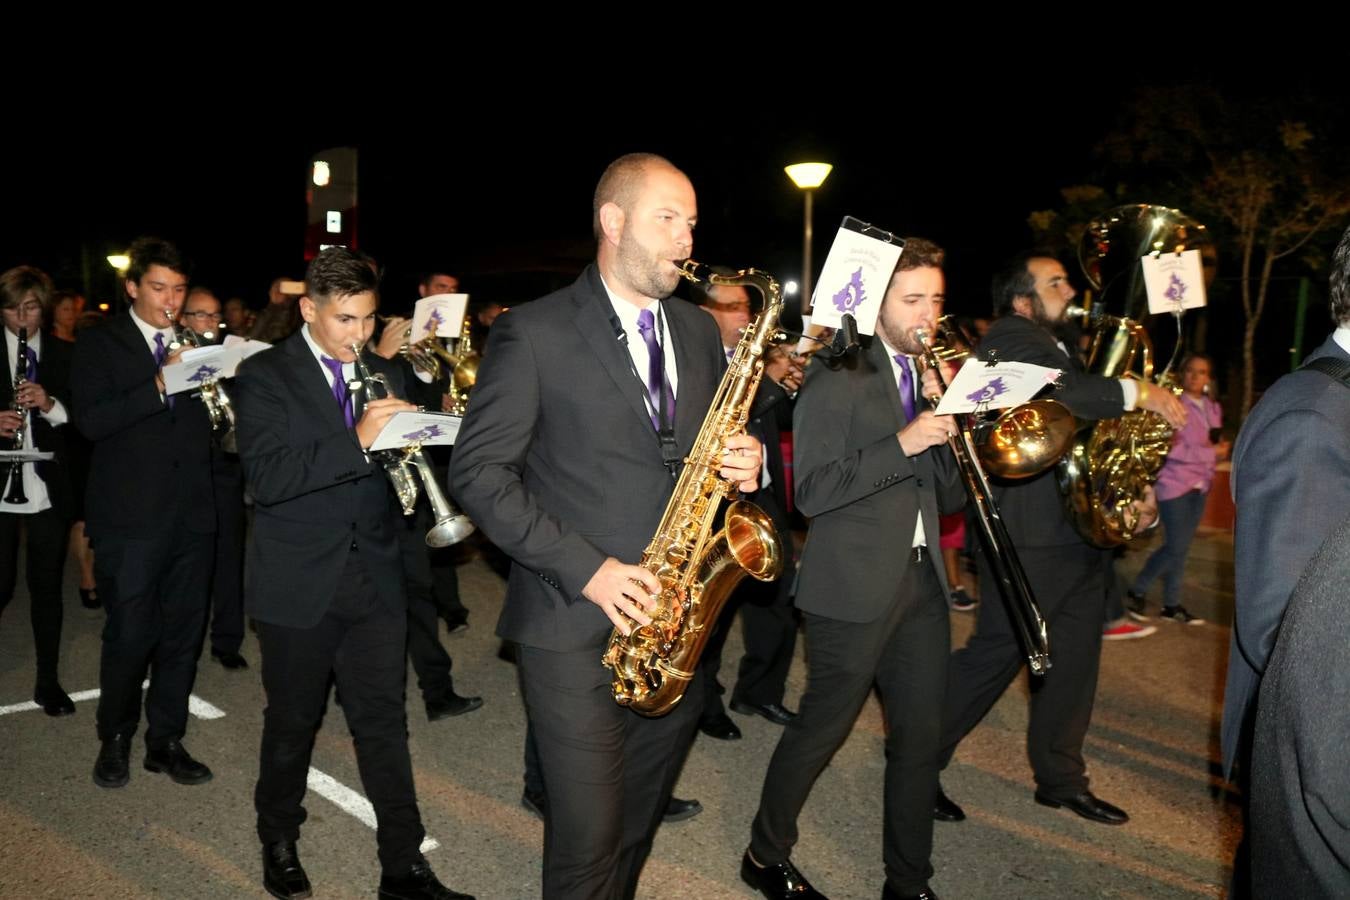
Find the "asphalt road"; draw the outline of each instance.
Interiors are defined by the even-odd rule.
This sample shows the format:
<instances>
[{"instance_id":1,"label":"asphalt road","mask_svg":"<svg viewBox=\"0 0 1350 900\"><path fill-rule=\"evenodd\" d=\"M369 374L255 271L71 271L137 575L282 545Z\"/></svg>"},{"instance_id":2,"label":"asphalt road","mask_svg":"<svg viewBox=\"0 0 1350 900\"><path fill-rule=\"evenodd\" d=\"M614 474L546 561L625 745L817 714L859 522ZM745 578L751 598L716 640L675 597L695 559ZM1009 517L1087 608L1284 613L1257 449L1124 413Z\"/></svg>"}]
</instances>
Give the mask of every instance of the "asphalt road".
<instances>
[{"instance_id":1,"label":"asphalt road","mask_svg":"<svg viewBox=\"0 0 1350 900\"><path fill-rule=\"evenodd\" d=\"M1186 897L1222 895L1238 827L1237 808L1214 773L1232 602L1232 535L1202 531L1189 559L1186 605L1211 621L1200 627L1161 622L1156 636L1105 645L1096 710L1086 749L1094 791L1131 813L1130 823L1114 829L1036 805L1024 748L1026 678L1019 679L960 748L942 782L970 816L965 823L936 825L933 888L946 898L1043 897ZM246 639L247 672L227 672L204 654L194 693L199 705L184 743L214 770L213 782L189 788L142 770L140 734L133 748L131 783L118 791L97 788L89 776L97 751L93 699L81 700L74 716L55 720L20 705L32 698L33 655L26 594L22 586L0 623L0 897L263 897L252 804L263 703L256 640ZM513 664L501 658L493 630L505 583L476 557L459 569L472 627L444 640L453 655L459 693L483 695L485 707L465 716L428 724L416 694L408 704L411 749L423 817L434 846L426 855L444 882L483 898L537 898L543 826L520 807L524 717ZM735 716L745 739L727 743L698 738L676 793L701 800L706 811L687 822L662 827L639 890L640 898L755 897L738 879L739 860L778 729L761 719ZM820 890L834 898L874 898L881 890L882 715L876 700L868 702L849 739L819 781L803 814L795 862ZM360 782L341 710L333 706L317 741L312 765L331 800L311 789L300 851L318 898L372 897L379 875L372 829L358 818ZM71 694L96 689L101 615L81 609L70 572L60 675ZM788 706L794 706L806 678L800 647L789 681ZM953 612L954 642L963 644L974 616ZM741 641L735 633L727 644L725 672L733 672ZM1129 552L1122 568L1132 574L1143 563L1143 548Z\"/></svg>"}]
</instances>

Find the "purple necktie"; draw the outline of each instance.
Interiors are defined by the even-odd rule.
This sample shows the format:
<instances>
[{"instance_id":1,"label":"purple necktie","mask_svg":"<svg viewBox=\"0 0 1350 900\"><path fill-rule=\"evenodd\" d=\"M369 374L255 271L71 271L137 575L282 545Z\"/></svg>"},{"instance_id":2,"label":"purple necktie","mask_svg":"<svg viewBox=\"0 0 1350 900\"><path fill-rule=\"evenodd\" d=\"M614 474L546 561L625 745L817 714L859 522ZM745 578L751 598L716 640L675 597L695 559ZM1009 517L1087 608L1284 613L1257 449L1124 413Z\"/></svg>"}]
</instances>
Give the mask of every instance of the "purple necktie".
<instances>
[{"instance_id":1,"label":"purple necktie","mask_svg":"<svg viewBox=\"0 0 1350 900\"><path fill-rule=\"evenodd\" d=\"M161 332L156 332L155 337L155 345L154 356L157 367L162 367L167 355L167 350L163 333ZM175 400L174 396L170 394L165 396L167 405L170 409L173 409Z\"/></svg>"},{"instance_id":2,"label":"purple necktie","mask_svg":"<svg viewBox=\"0 0 1350 900\"><path fill-rule=\"evenodd\" d=\"M664 402L666 424L673 428L675 404L673 395L665 381L663 351L656 338L654 316L650 309L644 309L639 314L638 327L647 348L649 359L648 392L653 410L658 410ZM653 413L652 417L653 425L659 430L661 426L657 414Z\"/></svg>"},{"instance_id":3,"label":"purple necktie","mask_svg":"<svg viewBox=\"0 0 1350 900\"><path fill-rule=\"evenodd\" d=\"M32 347L26 347L27 367L25 378L29 383L37 383L37 356Z\"/></svg>"},{"instance_id":4,"label":"purple necktie","mask_svg":"<svg viewBox=\"0 0 1350 900\"><path fill-rule=\"evenodd\" d=\"M903 354L896 354L894 358L900 368L899 391L902 405L907 421L913 421L916 413L912 376L908 358Z\"/></svg>"},{"instance_id":5,"label":"purple necktie","mask_svg":"<svg viewBox=\"0 0 1350 900\"><path fill-rule=\"evenodd\" d=\"M324 356L320 356L321 360L333 375L332 395L342 411L344 422L347 428L354 428L355 420L351 400L349 387L342 371L343 365L342 361Z\"/></svg>"}]
</instances>

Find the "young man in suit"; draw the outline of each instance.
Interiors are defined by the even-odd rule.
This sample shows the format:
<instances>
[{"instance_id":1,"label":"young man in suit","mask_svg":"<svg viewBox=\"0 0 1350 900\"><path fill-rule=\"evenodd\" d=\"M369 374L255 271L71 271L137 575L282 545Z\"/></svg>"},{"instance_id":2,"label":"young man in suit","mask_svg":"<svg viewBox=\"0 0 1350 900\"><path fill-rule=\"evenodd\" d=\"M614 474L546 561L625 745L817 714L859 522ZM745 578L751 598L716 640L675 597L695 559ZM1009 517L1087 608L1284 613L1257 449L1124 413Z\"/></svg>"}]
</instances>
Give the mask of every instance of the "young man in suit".
<instances>
[{"instance_id":1,"label":"young man in suit","mask_svg":"<svg viewBox=\"0 0 1350 900\"><path fill-rule=\"evenodd\" d=\"M1074 528L1051 468L1036 476L995 486L994 497L1035 597L1048 624L1052 667L1032 690L1027 749L1036 782L1035 801L1053 808L1063 807L1093 822L1116 825L1129 821L1127 813L1091 793L1082 750L1095 698L1111 553L1093 546ZM1044 252L1029 252L1016 257L993 278L993 296L997 318L981 344L981 352L1006 361L1024 362L1062 370L1059 384L1051 395L1082 419L1113 418L1138 407L1161 414L1174 428L1183 425L1186 411L1172 392L1145 381L1104 377L1087 373L1060 333L1075 292L1061 263ZM1002 599L980 603L976 629L966 645L951 655L942 737L944 769L961 739L981 721L1026 662ZM964 812L939 789L934 815L945 821L963 820ZM1156 518L1156 503L1140 513L1141 528ZM980 584L997 583L984 566Z\"/></svg>"},{"instance_id":2,"label":"young man in suit","mask_svg":"<svg viewBox=\"0 0 1350 900\"><path fill-rule=\"evenodd\" d=\"M70 415L67 408L71 350L69 344L43 335L44 316L52 295L52 282L43 271L24 265L0 274L0 313L5 327L0 349L0 411L0 447L54 452L54 461L0 466L0 471L0 561L0 613L11 601L16 581L20 529L26 533L26 569L37 670L34 700L50 716L72 715L76 708L58 681L59 644L62 625L62 579L73 507L68 471L70 461L65 440ZM26 352L23 383L13 382L18 360L18 333L25 330ZM22 447L15 447L16 429L23 428Z\"/></svg>"},{"instance_id":3,"label":"young man in suit","mask_svg":"<svg viewBox=\"0 0 1350 900\"><path fill-rule=\"evenodd\" d=\"M419 851L424 834L415 796L404 709L407 603L398 536L402 524L386 474L367 451L393 414L416 408L397 397L403 387L397 370L370 352L361 357L371 371L386 377L390 396L375 400L352 388L357 351L371 338L377 305L377 278L365 258L342 247L323 250L310 265L299 306L304 326L275 346L247 360L236 377L240 458L256 505L249 552L247 611L257 622L267 700L255 800L266 890L281 898L309 896L310 884L296 851L311 751L327 702L330 680L335 680L355 746L363 786L375 810L381 875L379 894L386 898L462 898L439 883Z\"/></svg>"},{"instance_id":4,"label":"young man in suit","mask_svg":"<svg viewBox=\"0 0 1350 900\"><path fill-rule=\"evenodd\" d=\"M797 839L797 818L817 777L847 737L874 684L878 685L887 714L885 795L884 898L931 897L932 804L936 792L938 742L949 634L945 572L937 547L939 513L958 511L964 502L955 462L943 446L956 429L953 419L929 411L923 396L941 393L935 372L920 374L914 360L923 353L915 329L933 333L945 299L941 249L927 240L910 238L882 301L875 334L864 351L838 367L812 366L794 412L795 497L811 524L802 558L796 604L803 612L809 656L808 682L798 717L789 722L770 762L741 877L769 898L819 897L788 858Z\"/></svg>"},{"instance_id":5,"label":"young man in suit","mask_svg":"<svg viewBox=\"0 0 1350 900\"><path fill-rule=\"evenodd\" d=\"M198 394L186 392L166 396L161 368L178 360L179 352L170 353L174 318L186 299L189 265L176 246L154 237L133 242L125 284L132 308L97 327L84 330L75 345L71 381L75 425L93 444L86 504L86 529L94 549L98 592L108 613L103 635L97 720L101 749L92 774L96 783L110 789L128 783L130 742L139 722L142 683L149 671L145 769L165 773L179 784L199 784L211 779L211 769L191 757L181 743L187 728L188 704L202 642L211 578L216 523L210 458L212 435L208 414Z\"/></svg>"},{"instance_id":6,"label":"young man in suit","mask_svg":"<svg viewBox=\"0 0 1350 900\"><path fill-rule=\"evenodd\" d=\"M598 258L570 287L502 314L493 325L492 349L485 357L451 463L451 492L487 537L513 559L498 635L517 644L527 713L536 738L547 800L543 881L544 897L631 898L698 720L702 685L696 676L679 704L667 715L649 719L614 703L610 671L599 663L613 628L629 633L635 621L644 625L659 583L639 562L672 494L677 461L689 453L726 364L714 321L687 302L668 299L680 280L677 262L690 256L697 213L694 189L686 176L665 159L649 154L630 154L611 163L599 181L592 206ZM757 488L761 460L758 441L745 434L728 438L721 473L748 491Z\"/></svg>"}]
</instances>

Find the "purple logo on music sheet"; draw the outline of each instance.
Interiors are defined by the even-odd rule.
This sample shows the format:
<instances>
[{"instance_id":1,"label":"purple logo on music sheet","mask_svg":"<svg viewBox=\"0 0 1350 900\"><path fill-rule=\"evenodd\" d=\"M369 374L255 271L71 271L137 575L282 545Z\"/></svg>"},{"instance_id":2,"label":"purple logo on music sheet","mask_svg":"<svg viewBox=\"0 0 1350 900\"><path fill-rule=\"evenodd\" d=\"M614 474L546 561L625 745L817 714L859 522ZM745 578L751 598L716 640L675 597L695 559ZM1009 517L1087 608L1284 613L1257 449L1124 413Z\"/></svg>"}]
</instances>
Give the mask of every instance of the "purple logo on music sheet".
<instances>
[{"instance_id":1,"label":"purple logo on music sheet","mask_svg":"<svg viewBox=\"0 0 1350 900\"><path fill-rule=\"evenodd\" d=\"M1001 376L996 376L978 389L966 395L966 399L977 404L988 404L997 397L1009 391Z\"/></svg>"},{"instance_id":2,"label":"purple logo on music sheet","mask_svg":"<svg viewBox=\"0 0 1350 900\"><path fill-rule=\"evenodd\" d=\"M410 442L417 441L425 441L435 437L443 436L445 433L438 424L431 424L415 431L402 435L403 439Z\"/></svg>"},{"instance_id":3,"label":"purple logo on music sheet","mask_svg":"<svg viewBox=\"0 0 1350 900\"><path fill-rule=\"evenodd\" d=\"M213 380L222 369L208 365L203 364L193 373L186 378L186 381L193 383L202 383Z\"/></svg>"},{"instance_id":4,"label":"purple logo on music sheet","mask_svg":"<svg viewBox=\"0 0 1350 900\"><path fill-rule=\"evenodd\" d=\"M1164 295L1165 298L1179 305L1181 304L1188 287L1184 281L1175 272L1171 274L1169 283Z\"/></svg>"},{"instance_id":5,"label":"purple logo on music sheet","mask_svg":"<svg viewBox=\"0 0 1350 900\"><path fill-rule=\"evenodd\" d=\"M863 268L859 267L853 274L849 282L838 292L833 295L832 300L834 304L841 313L852 313L867 299L865 295L861 275Z\"/></svg>"},{"instance_id":6,"label":"purple logo on music sheet","mask_svg":"<svg viewBox=\"0 0 1350 900\"><path fill-rule=\"evenodd\" d=\"M436 334L440 325L444 323L440 308L434 308L431 312L427 321L424 326L424 334Z\"/></svg>"}]
</instances>

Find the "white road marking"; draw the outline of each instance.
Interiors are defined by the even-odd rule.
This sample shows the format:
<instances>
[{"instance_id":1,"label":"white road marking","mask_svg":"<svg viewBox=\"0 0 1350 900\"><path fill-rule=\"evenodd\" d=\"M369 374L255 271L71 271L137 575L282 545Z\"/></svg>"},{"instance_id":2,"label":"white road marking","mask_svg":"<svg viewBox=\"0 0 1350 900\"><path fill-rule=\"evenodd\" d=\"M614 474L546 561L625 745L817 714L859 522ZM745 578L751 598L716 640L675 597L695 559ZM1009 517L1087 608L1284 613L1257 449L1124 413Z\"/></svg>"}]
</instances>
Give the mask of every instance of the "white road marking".
<instances>
[{"instance_id":1,"label":"white road marking","mask_svg":"<svg viewBox=\"0 0 1350 900\"><path fill-rule=\"evenodd\" d=\"M189 698L189 713L201 719L208 720L223 718L226 714L222 710L192 693ZM0 716L12 713L40 710L40 706L34 702L30 701L6 706L0 706ZM100 689L93 689L77 692L69 695L73 702L79 702L97 699L100 695ZM149 684L148 680L142 684L142 689L147 688Z\"/></svg>"},{"instance_id":2,"label":"white road marking","mask_svg":"<svg viewBox=\"0 0 1350 900\"><path fill-rule=\"evenodd\" d=\"M371 802L358 792L344 785L322 771L311 767L308 773L308 787L371 828L376 829L375 814ZM430 837L425 837L420 848L421 852L426 853L440 846L438 841Z\"/></svg>"}]
</instances>

